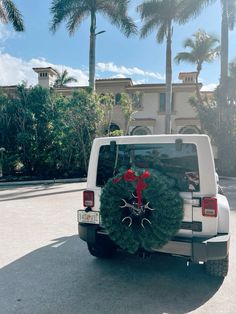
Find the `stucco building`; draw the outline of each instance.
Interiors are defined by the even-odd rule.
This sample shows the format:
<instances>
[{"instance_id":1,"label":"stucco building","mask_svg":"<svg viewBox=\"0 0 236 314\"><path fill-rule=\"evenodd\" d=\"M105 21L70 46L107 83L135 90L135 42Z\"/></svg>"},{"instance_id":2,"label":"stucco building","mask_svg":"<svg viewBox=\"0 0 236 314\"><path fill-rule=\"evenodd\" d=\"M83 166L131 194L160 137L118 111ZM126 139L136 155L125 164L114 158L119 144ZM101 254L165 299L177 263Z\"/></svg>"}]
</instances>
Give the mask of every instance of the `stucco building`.
<instances>
[{"instance_id":1,"label":"stucco building","mask_svg":"<svg viewBox=\"0 0 236 314\"><path fill-rule=\"evenodd\" d=\"M122 92L126 93L135 100L136 111L133 115L133 119L130 124L129 129L129 134L133 135L144 134L163 134L165 129L165 84L134 84L130 78L120 78L116 79L102 79L96 80L96 91L99 93L113 93L116 101ZM179 74L180 83L176 83L172 85L172 90L173 94L172 101L172 133L200 133L201 127L197 114L187 100L195 93L196 72L183 72ZM52 88L58 73L51 67L46 68L32 68L38 74L38 84L46 88ZM112 118L112 125L113 129L124 129L124 119L119 106L115 106ZM71 95L73 91L84 87L72 87L64 86L54 89L59 93L66 96ZM3 87L9 93L14 93L15 87Z\"/></svg>"}]
</instances>

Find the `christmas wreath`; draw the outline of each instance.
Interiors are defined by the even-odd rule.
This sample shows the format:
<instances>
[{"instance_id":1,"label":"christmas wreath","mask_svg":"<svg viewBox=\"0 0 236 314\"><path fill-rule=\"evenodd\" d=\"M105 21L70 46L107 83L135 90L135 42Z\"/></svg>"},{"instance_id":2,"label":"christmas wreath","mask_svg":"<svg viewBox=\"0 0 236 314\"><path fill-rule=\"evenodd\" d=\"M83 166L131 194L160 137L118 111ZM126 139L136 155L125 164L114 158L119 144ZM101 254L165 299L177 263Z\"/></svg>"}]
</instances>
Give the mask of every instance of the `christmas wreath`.
<instances>
[{"instance_id":1,"label":"christmas wreath","mask_svg":"<svg viewBox=\"0 0 236 314\"><path fill-rule=\"evenodd\" d=\"M108 233L110 238L121 248L131 253L135 253L139 250L149 250L153 247L160 248L168 242L176 233L180 228L183 215L183 202L175 183L175 180L155 170L147 171L143 172L142 170L132 168L117 176L108 180L102 191L100 212L102 220L102 224Z\"/></svg>"}]
</instances>

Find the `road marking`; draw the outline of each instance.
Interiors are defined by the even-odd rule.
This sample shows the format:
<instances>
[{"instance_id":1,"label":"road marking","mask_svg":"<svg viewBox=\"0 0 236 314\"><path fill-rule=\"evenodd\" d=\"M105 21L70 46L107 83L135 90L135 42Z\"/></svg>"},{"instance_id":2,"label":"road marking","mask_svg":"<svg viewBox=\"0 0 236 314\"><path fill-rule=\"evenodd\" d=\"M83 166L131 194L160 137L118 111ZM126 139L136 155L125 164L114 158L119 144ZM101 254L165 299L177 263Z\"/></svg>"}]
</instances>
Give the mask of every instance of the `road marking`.
<instances>
[{"instance_id":1,"label":"road marking","mask_svg":"<svg viewBox=\"0 0 236 314\"><path fill-rule=\"evenodd\" d=\"M64 242L57 243L51 246L52 247L57 248L64 244L66 241L62 241Z\"/></svg>"}]
</instances>

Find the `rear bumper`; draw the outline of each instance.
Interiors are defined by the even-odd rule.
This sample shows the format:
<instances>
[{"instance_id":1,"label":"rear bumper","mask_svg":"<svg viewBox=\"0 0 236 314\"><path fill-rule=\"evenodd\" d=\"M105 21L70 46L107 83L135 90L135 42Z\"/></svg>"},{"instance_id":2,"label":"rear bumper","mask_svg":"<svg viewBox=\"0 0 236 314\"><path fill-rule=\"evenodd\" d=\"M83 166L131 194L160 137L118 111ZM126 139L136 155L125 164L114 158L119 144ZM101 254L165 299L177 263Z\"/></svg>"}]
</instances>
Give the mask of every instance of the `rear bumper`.
<instances>
[{"instance_id":1,"label":"rear bumper","mask_svg":"<svg viewBox=\"0 0 236 314\"><path fill-rule=\"evenodd\" d=\"M216 260L225 258L228 254L230 241L230 234L218 234L217 236L206 238L196 238L198 237L190 238L174 238L161 248L157 248L153 247L150 252L161 252L174 255L179 255L188 258L194 262L205 262L209 260ZM104 231L100 229L98 225L83 224L79 224L79 235L81 239L89 243L96 243L96 237L100 234L104 236L108 236Z\"/></svg>"},{"instance_id":2,"label":"rear bumper","mask_svg":"<svg viewBox=\"0 0 236 314\"><path fill-rule=\"evenodd\" d=\"M228 255L230 242L230 235L228 234L224 234L222 235L218 235L214 237L203 240L202 241L196 238L192 239L194 240L192 246L193 249L192 254L192 259L197 262L200 261L214 260L221 259L225 258Z\"/></svg>"}]
</instances>

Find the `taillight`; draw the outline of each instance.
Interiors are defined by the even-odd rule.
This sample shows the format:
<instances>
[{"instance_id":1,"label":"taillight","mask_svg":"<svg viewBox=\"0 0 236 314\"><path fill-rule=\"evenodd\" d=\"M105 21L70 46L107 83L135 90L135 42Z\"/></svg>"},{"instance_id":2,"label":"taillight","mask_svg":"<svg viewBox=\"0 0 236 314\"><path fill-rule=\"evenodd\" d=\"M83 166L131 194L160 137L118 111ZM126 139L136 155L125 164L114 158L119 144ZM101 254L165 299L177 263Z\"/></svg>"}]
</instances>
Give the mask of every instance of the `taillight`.
<instances>
[{"instance_id":1,"label":"taillight","mask_svg":"<svg viewBox=\"0 0 236 314\"><path fill-rule=\"evenodd\" d=\"M92 191L84 191L83 194L83 203L84 207L94 207L94 192Z\"/></svg>"},{"instance_id":2,"label":"taillight","mask_svg":"<svg viewBox=\"0 0 236 314\"><path fill-rule=\"evenodd\" d=\"M217 199L215 198L210 198L206 197L202 199L202 215L208 217L217 217L218 209Z\"/></svg>"}]
</instances>

